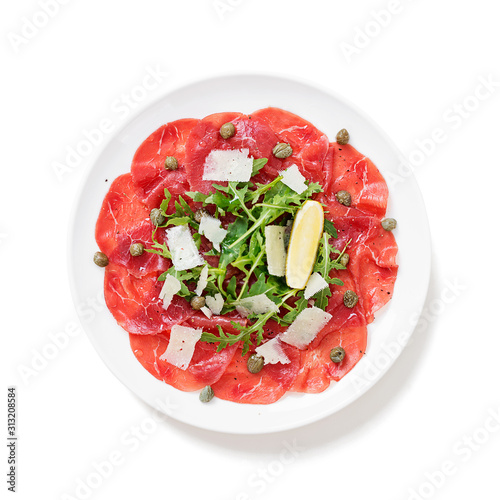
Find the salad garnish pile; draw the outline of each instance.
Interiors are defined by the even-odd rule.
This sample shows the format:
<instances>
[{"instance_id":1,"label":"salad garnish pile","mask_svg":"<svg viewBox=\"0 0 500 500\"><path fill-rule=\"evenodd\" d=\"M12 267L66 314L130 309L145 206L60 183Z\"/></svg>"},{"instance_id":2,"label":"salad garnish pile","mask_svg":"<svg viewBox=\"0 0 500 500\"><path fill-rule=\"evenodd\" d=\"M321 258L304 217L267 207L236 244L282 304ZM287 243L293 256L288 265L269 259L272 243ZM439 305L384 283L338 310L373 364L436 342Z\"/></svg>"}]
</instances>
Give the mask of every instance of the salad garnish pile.
<instances>
[{"instance_id":1,"label":"salad garnish pile","mask_svg":"<svg viewBox=\"0 0 500 500\"><path fill-rule=\"evenodd\" d=\"M287 282L286 276L277 276L270 273L268 260L269 248L266 252L266 229L272 225L283 229L286 249L291 238L294 218L304 205L317 193L323 191L319 183L305 182L305 189L299 193L283 183L283 175L279 175L266 185L251 181L245 182L228 181L227 186L214 183L212 193L187 192L186 196L195 202L202 204L202 208L194 211L182 195L174 201L166 188L165 197L160 206L161 218L155 217L156 225L152 235L153 247L145 251L158 254L172 261L172 254L166 243L160 243L156 238L157 229L185 225L193 230L192 237L199 251L202 238L200 228L203 218L210 218L230 220L224 237L219 245L214 244L204 255L219 258L217 267L206 262L186 270L177 270L175 265L159 276L159 282L171 275L179 281L181 287L177 295L186 299L194 308L201 309L206 304L201 293L197 294L196 288L203 272L207 273L204 297L223 297L222 316L238 309L248 321L245 326L237 321L231 321L238 333L225 332L218 324L218 335L204 331L200 339L205 342L217 343L219 351L238 342L243 341L243 355L262 342L267 321L273 320L282 326L290 325L310 303L324 311L331 295L329 284L344 285L341 280L329 277L332 269L346 269L342 261L346 248L338 250L331 243L332 238L337 238L337 232L333 224L327 219L320 221L324 227L317 245L300 249L299 259L306 259L310 253L313 257L312 276L320 276L326 285L309 297L305 297L305 288L310 272L301 288L292 288ZM264 295L272 305L264 312L258 312L260 307L248 308L244 304L251 304L251 297L258 297L261 302ZM252 178L267 163L267 159L253 159ZM239 284L236 275L227 280L230 267L241 271L243 277ZM176 210L168 215L167 210L173 201ZM289 275L299 273L300 269L287 269Z\"/></svg>"}]
</instances>

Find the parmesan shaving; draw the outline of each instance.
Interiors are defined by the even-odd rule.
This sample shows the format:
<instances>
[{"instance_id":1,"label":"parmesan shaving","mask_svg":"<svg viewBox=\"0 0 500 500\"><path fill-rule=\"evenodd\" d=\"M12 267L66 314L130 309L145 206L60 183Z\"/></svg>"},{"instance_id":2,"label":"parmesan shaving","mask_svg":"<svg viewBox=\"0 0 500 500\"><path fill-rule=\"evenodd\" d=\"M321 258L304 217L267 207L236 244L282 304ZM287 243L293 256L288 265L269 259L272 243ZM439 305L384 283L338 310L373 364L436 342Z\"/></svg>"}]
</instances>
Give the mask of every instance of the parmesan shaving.
<instances>
[{"instance_id":1,"label":"parmesan shaving","mask_svg":"<svg viewBox=\"0 0 500 500\"><path fill-rule=\"evenodd\" d=\"M195 292L197 296L201 296L202 293L206 287L208 283L208 267L209 266L205 265L202 270L199 277L195 291Z\"/></svg>"},{"instance_id":2,"label":"parmesan shaving","mask_svg":"<svg viewBox=\"0 0 500 500\"><path fill-rule=\"evenodd\" d=\"M326 325L332 317L332 315L316 307L311 307L303 310L296 318L284 333L280 335L281 341L294 346L300 349L304 349Z\"/></svg>"},{"instance_id":3,"label":"parmesan shaving","mask_svg":"<svg viewBox=\"0 0 500 500\"><path fill-rule=\"evenodd\" d=\"M328 287L328 283L326 281L319 273L315 272L310 277L307 283L304 293L304 298L309 299L317 293L323 289Z\"/></svg>"},{"instance_id":4,"label":"parmesan shaving","mask_svg":"<svg viewBox=\"0 0 500 500\"><path fill-rule=\"evenodd\" d=\"M212 311L208 308L208 307L204 306L200 309L203 313L209 319L211 319L213 315Z\"/></svg>"},{"instance_id":5,"label":"parmesan shaving","mask_svg":"<svg viewBox=\"0 0 500 500\"><path fill-rule=\"evenodd\" d=\"M188 225L179 225L166 230L166 238L168 247L172 255L172 263L175 270L180 271L190 269L205 264L205 261L197 249L193 238L189 229Z\"/></svg>"},{"instance_id":6,"label":"parmesan shaving","mask_svg":"<svg viewBox=\"0 0 500 500\"><path fill-rule=\"evenodd\" d=\"M265 227L265 247L267 258L267 263L269 274L280 277L285 275L286 253L284 238L286 228L282 226L270 225Z\"/></svg>"},{"instance_id":7,"label":"parmesan shaving","mask_svg":"<svg viewBox=\"0 0 500 500\"><path fill-rule=\"evenodd\" d=\"M301 174L296 164L294 164L279 174L282 176L282 182L293 190L299 194L303 193L307 188L305 181L305 177Z\"/></svg>"},{"instance_id":8,"label":"parmesan shaving","mask_svg":"<svg viewBox=\"0 0 500 500\"><path fill-rule=\"evenodd\" d=\"M241 150L215 150L210 152L204 163L203 180L222 181L229 181L246 182L250 180L253 168L253 157L248 157L249 153L248 147Z\"/></svg>"},{"instance_id":9,"label":"parmesan shaving","mask_svg":"<svg viewBox=\"0 0 500 500\"><path fill-rule=\"evenodd\" d=\"M174 295L181 290L181 284L178 279L171 275L167 275L162 288L158 297L163 300L163 307L166 311L170 305Z\"/></svg>"},{"instance_id":10,"label":"parmesan shaving","mask_svg":"<svg viewBox=\"0 0 500 500\"><path fill-rule=\"evenodd\" d=\"M278 364L276 363L286 364L290 363L290 360L285 353L278 337L277 337L256 348L256 353L264 358L264 364Z\"/></svg>"},{"instance_id":11,"label":"parmesan shaving","mask_svg":"<svg viewBox=\"0 0 500 500\"><path fill-rule=\"evenodd\" d=\"M178 325L174 325L171 330L169 342L166 351L160 356L159 360L164 360L182 370L186 370L192 358L196 344L201 337L203 330L202 328L198 329Z\"/></svg>"},{"instance_id":12,"label":"parmesan shaving","mask_svg":"<svg viewBox=\"0 0 500 500\"><path fill-rule=\"evenodd\" d=\"M267 313L272 311L279 312L279 307L270 299L269 299L265 293L254 296L245 298L240 300L238 304L247 310L252 314L262 314Z\"/></svg>"},{"instance_id":13,"label":"parmesan shaving","mask_svg":"<svg viewBox=\"0 0 500 500\"><path fill-rule=\"evenodd\" d=\"M246 318L248 317L251 312L250 310L245 307L241 306L242 305L237 305L235 309L239 313L241 317Z\"/></svg>"},{"instance_id":14,"label":"parmesan shaving","mask_svg":"<svg viewBox=\"0 0 500 500\"><path fill-rule=\"evenodd\" d=\"M213 245L216 250L220 252L220 244L224 239L227 234L228 230L221 228L221 221L209 215L204 215L201 219L199 229L199 233L205 236Z\"/></svg>"},{"instance_id":15,"label":"parmesan shaving","mask_svg":"<svg viewBox=\"0 0 500 500\"><path fill-rule=\"evenodd\" d=\"M221 294L217 293L214 297L208 296L206 298L206 304L211 311L214 315L220 315L221 312L224 305L224 300Z\"/></svg>"}]
</instances>

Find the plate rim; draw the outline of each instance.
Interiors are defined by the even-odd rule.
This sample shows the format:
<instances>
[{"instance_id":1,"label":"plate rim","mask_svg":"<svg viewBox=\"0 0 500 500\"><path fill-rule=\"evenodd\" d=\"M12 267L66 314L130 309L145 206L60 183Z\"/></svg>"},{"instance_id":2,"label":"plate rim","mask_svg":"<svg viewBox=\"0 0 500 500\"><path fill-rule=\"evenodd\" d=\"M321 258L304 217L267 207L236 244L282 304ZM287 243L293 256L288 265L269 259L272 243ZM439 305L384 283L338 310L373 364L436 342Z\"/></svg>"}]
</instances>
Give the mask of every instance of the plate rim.
<instances>
[{"instance_id":1,"label":"plate rim","mask_svg":"<svg viewBox=\"0 0 500 500\"><path fill-rule=\"evenodd\" d=\"M425 274L422 278L422 287L425 291L422 295L418 307L414 307L415 314L420 317L426 301L430 282L432 257L431 246L431 236L428 216L421 190L409 163L393 140L374 119L349 99L322 84L301 77L270 72L221 72L202 78L191 78L173 85L156 97L140 105L116 127L85 161L85 171L80 178L71 209L67 234L67 267L72 300L83 330L101 359L112 374L130 391L142 401L157 410L164 411L155 406L146 396L137 392L130 387L109 364L102 347L89 332L77 308L78 296L75 272L75 257L71 251L72 243L76 231L75 218L85 193L85 189L97 162L109 145L133 122L142 114L176 92L195 86L204 85L225 78L242 78L277 79L293 84L300 84L321 92L337 100L355 112L382 136L390 148L405 166L410 174L405 178L405 182L410 182L420 204L421 220L425 229L422 239L422 247L425 251L426 258ZM311 424L344 409L363 395L388 373L401 354L414 333L416 323L407 333L407 338L398 354L392 358L386 368L380 370L377 376L357 392L346 398L331 411L327 409L301 420L263 429L219 429L202 423L193 423L180 418L176 418L175 413L166 415L182 423L198 428L226 434L243 435L258 435L285 431ZM258 405L240 404L244 406L273 406L271 405ZM153 379L157 382L167 385L163 382ZM316 394L308 394L310 398Z\"/></svg>"}]
</instances>

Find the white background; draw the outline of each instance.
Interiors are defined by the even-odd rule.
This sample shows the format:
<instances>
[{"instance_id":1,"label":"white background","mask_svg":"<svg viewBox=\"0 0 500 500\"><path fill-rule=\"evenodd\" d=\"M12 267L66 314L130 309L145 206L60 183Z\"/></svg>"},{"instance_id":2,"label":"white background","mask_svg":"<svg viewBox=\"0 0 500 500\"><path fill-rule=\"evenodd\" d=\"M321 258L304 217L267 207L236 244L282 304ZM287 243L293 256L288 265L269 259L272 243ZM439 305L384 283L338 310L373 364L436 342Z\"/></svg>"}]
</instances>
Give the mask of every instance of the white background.
<instances>
[{"instance_id":1,"label":"white background","mask_svg":"<svg viewBox=\"0 0 500 500\"><path fill-rule=\"evenodd\" d=\"M2 412L4 416L7 385L18 386L18 499L111 498L198 498L223 500L294 498L448 499L499 498L500 428L488 415L500 413L500 330L498 326L498 217L500 82L498 51L500 45L499 10L493 2L420 1L222 0L217 9L212 0L72 1L56 4L48 21L37 1L25 0L2 5L1 131L3 160L0 185L0 233L2 328ZM169 419L160 421L107 370L83 333L60 335L66 344L54 353L50 348L55 334L70 330L78 320L69 291L66 260L66 239L72 205L92 155L58 178L53 167L105 118L118 128L134 110L183 83L225 72L273 72L308 79L347 97L377 121L411 161L427 206L433 241L432 281L424 314L411 343L381 382L348 408L316 424L279 434L239 437L198 430ZM147 91L140 103L119 104L143 79L149 66L165 74L154 90ZM120 457L111 472L95 473L95 465L111 459ZM435 129L441 129L439 145L429 143ZM285 452L286 445L300 449L295 455ZM77 486L90 480L91 490ZM424 141L428 153L417 153ZM480 85L489 79L491 90Z\"/></svg>"}]
</instances>

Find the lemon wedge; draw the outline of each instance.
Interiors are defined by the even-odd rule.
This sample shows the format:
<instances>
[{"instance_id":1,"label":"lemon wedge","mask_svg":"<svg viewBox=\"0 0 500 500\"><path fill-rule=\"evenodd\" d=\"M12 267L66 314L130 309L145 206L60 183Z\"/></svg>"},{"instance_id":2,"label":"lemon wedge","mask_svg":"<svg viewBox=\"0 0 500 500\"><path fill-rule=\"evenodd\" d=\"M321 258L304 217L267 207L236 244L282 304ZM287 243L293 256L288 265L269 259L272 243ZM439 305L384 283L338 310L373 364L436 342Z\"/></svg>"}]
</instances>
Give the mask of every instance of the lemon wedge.
<instances>
[{"instance_id":1,"label":"lemon wedge","mask_svg":"<svg viewBox=\"0 0 500 500\"><path fill-rule=\"evenodd\" d=\"M288 286L292 288L303 289L306 285L311 274L315 260L324 225L324 214L322 206L319 202L308 200L303 205L296 214L293 225L288 248L286 263L286 281Z\"/></svg>"}]
</instances>

